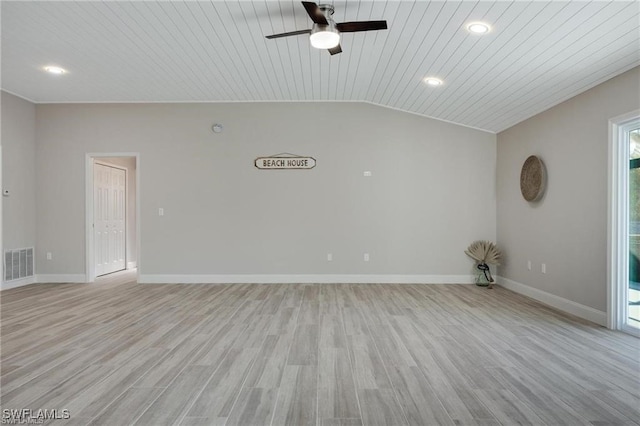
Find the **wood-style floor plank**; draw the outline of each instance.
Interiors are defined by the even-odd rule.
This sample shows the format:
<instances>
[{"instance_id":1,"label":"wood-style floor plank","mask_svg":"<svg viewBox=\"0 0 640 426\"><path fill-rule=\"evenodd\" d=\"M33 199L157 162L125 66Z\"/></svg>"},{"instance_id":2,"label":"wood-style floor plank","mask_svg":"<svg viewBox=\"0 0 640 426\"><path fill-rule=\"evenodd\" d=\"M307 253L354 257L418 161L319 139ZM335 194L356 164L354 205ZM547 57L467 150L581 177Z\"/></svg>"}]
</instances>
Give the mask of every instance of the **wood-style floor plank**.
<instances>
[{"instance_id":1,"label":"wood-style floor plank","mask_svg":"<svg viewBox=\"0 0 640 426\"><path fill-rule=\"evenodd\" d=\"M90 425L125 425L129 424L135 419L139 418L144 412L158 397L163 392L164 388L141 388L131 387L119 396L109 405L90 421Z\"/></svg>"},{"instance_id":2,"label":"wood-style floor plank","mask_svg":"<svg viewBox=\"0 0 640 426\"><path fill-rule=\"evenodd\" d=\"M94 284L39 284L0 292L0 404L3 409L69 409L72 419L45 422L56 425L120 425L137 424L277 426L462 425L640 425L640 340L572 317L499 287L493 290L468 285L299 284L139 285L129 272L102 277Z\"/></svg>"},{"instance_id":3,"label":"wood-style floor plank","mask_svg":"<svg viewBox=\"0 0 640 426\"><path fill-rule=\"evenodd\" d=\"M320 350L319 360L318 385L319 415L322 421L326 419L342 419L346 418L355 419L361 419L361 412L352 372L351 363L346 349L332 348L327 348L321 347Z\"/></svg>"},{"instance_id":4,"label":"wood-style floor plank","mask_svg":"<svg viewBox=\"0 0 640 426\"><path fill-rule=\"evenodd\" d=\"M277 395L277 402L272 420L272 424L278 425L295 426L308 426L315 425L317 421L317 381L318 367L303 365L299 366L295 365L289 365L285 367L282 382Z\"/></svg>"}]
</instances>

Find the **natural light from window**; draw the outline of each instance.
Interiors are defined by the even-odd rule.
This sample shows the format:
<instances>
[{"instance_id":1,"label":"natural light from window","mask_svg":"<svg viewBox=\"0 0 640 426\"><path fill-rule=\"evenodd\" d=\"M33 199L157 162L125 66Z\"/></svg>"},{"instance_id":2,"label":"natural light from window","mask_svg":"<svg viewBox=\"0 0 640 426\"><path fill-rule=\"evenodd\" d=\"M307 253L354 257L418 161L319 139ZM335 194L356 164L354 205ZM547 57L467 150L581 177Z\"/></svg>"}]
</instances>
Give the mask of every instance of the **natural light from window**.
<instances>
[{"instance_id":1,"label":"natural light from window","mask_svg":"<svg viewBox=\"0 0 640 426\"><path fill-rule=\"evenodd\" d=\"M629 307L628 311L629 315L629 325L640 328L640 129L636 129L629 132L630 152L629 197L629 248L630 252L628 297Z\"/></svg>"}]
</instances>

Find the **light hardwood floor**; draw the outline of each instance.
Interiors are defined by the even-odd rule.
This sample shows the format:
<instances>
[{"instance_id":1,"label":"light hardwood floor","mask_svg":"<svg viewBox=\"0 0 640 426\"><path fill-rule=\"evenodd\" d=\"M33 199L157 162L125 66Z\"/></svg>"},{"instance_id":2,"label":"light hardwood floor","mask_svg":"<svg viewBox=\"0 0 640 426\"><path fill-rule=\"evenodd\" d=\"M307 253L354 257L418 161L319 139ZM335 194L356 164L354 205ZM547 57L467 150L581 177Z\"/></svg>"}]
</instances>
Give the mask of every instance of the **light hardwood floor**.
<instances>
[{"instance_id":1,"label":"light hardwood floor","mask_svg":"<svg viewBox=\"0 0 640 426\"><path fill-rule=\"evenodd\" d=\"M139 285L129 272L101 279L97 284L44 284L1 292L1 406L6 409L68 409L72 418L55 424L146 425L310 425L333 426L385 425L512 425L516 424L581 425L638 424L640 417L640 340L565 315L502 288L490 290L470 285L238 285Z\"/></svg>"}]
</instances>

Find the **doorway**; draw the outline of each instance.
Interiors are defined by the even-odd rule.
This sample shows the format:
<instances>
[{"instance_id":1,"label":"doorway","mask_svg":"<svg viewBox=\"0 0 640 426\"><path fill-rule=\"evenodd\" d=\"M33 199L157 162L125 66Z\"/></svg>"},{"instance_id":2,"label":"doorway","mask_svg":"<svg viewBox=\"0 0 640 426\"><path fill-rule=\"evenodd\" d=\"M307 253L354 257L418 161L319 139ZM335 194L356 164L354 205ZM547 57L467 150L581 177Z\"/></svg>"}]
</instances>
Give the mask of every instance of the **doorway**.
<instances>
[{"instance_id":1,"label":"doorway","mask_svg":"<svg viewBox=\"0 0 640 426\"><path fill-rule=\"evenodd\" d=\"M610 120L610 129L609 164L610 168L609 203L608 286L608 324L609 328L620 330L640 336L640 110L626 115Z\"/></svg>"},{"instance_id":2,"label":"doorway","mask_svg":"<svg viewBox=\"0 0 640 426\"><path fill-rule=\"evenodd\" d=\"M108 274L126 269L126 241L127 193L126 189L127 169L116 166L97 158L94 164L94 261L96 277Z\"/></svg>"},{"instance_id":3,"label":"doorway","mask_svg":"<svg viewBox=\"0 0 640 426\"><path fill-rule=\"evenodd\" d=\"M86 282L94 282L97 277L125 270L135 270L138 276L139 259L139 157L138 153L106 153L102 154L87 154L86 159Z\"/></svg>"}]
</instances>

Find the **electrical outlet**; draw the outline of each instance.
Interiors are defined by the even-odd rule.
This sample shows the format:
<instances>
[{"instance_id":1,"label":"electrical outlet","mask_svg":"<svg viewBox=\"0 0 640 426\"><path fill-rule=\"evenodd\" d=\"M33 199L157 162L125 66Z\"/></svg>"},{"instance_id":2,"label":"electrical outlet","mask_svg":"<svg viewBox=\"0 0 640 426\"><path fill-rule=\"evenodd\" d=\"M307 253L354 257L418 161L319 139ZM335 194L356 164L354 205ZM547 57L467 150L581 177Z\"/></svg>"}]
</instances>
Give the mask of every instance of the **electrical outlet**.
<instances>
[{"instance_id":1,"label":"electrical outlet","mask_svg":"<svg viewBox=\"0 0 640 426\"><path fill-rule=\"evenodd\" d=\"M331 262L333 259L332 253L328 253L327 256L327 261Z\"/></svg>"},{"instance_id":2,"label":"electrical outlet","mask_svg":"<svg viewBox=\"0 0 640 426\"><path fill-rule=\"evenodd\" d=\"M46 255L46 259L48 260L52 260L52 254L51 252L47 252Z\"/></svg>"},{"instance_id":3,"label":"electrical outlet","mask_svg":"<svg viewBox=\"0 0 640 426\"><path fill-rule=\"evenodd\" d=\"M531 271L532 269L532 264L530 260L527 263L527 267L528 271Z\"/></svg>"},{"instance_id":4,"label":"electrical outlet","mask_svg":"<svg viewBox=\"0 0 640 426\"><path fill-rule=\"evenodd\" d=\"M369 253L364 253L363 259L365 262L369 262L370 258Z\"/></svg>"},{"instance_id":5,"label":"electrical outlet","mask_svg":"<svg viewBox=\"0 0 640 426\"><path fill-rule=\"evenodd\" d=\"M541 272L544 274L546 274L546 265L547 264L543 263L541 265Z\"/></svg>"},{"instance_id":6,"label":"electrical outlet","mask_svg":"<svg viewBox=\"0 0 640 426\"><path fill-rule=\"evenodd\" d=\"M158 215L160 216L164 216L164 210L163 208L159 208L158 211Z\"/></svg>"},{"instance_id":7,"label":"electrical outlet","mask_svg":"<svg viewBox=\"0 0 640 426\"><path fill-rule=\"evenodd\" d=\"M364 171L363 174L364 177L371 177L372 175L371 171Z\"/></svg>"}]
</instances>

